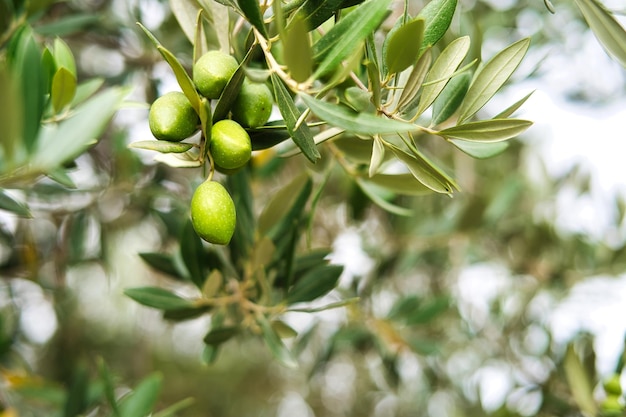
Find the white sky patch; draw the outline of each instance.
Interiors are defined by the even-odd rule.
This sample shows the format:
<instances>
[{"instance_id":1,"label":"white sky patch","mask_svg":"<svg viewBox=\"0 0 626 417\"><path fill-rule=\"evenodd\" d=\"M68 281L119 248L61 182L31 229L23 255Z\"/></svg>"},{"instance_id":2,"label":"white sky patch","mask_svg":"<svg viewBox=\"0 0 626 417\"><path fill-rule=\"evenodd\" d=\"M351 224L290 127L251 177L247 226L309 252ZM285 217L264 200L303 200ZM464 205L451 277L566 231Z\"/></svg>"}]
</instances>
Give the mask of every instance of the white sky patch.
<instances>
[{"instance_id":1,"label":"white sky patch","mask_svg":"<svg viewBox=\"0 0 626 417\"><path fill-rule=\"evenodd\" d=\"M613 372L618 358L624 348L624 338L626 334L626 302L626 274L618 278L609 276L599 276L590 278L575 285L564 300L556 306L550 317L548 322L555 344L563 346L581 332L587 332L594 335L594 350L596 354L596 364L600 375L607 375Z\"/></svg>"}]
</instances>

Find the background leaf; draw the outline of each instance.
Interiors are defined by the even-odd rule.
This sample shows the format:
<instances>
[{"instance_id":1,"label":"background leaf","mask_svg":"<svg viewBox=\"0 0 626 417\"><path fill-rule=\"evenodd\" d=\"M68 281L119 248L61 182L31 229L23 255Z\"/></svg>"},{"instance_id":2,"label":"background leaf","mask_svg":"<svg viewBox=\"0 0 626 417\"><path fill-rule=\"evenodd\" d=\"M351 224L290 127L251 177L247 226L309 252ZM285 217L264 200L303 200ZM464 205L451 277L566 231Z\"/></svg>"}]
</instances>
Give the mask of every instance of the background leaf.
<instances>
[{"instance_id":1,"label":"background leaf","mask_svg":"<svg viewBox=\"0 0 626 417\"><path fill-rule=\"evenodd\" d=\"M585 19L605 50L626 69L626 32L615 18L601 3L596 0L574 0L581 11Z\"/></svg>"},{"instance_id":2,"label":"background leaf","mask_svg":"<svg viewBox=\"0 0 626 417\"><path fill-rule=\"evenodd\" d=\"M287 295L287 300L288 304L293 304L299 302L305 302L314 300L326 294L335 288L343 270L343 266L339 265L324 265L308 271L304 276L296 279L296 284L289 291Z\"/></svg>"},{"instance_id":3,"label":"background leaf","mask_svg":"<svg viewBox=\"0 0 626 417\"><path fill-rule=\"evenodd\" d=\"M137 385L133 391L121 400L119 409L121 417L146 417L151 413L157 402L158 396L160 392L162 383L162 377L159 373L154 373L144 379Z\"/></svg>"},{"instance_id":4,"label":"background leaf","mask_svg":"<svg viewBox=\"0 0 626 417\"><path fill-rule=\"evenodd\" d=\"M265 316L261 316L257 317L257 322L260 326L265 343L268 348L275 358L288 368L296 369L299 366L296 359L283 343Z\"/></svg>"},{"instance_id":5,"label":"background leaf","mask_svg":"<svg viewBox=\"0 0 626 417\"><path fill-rule=\"evenodd\" d=\"M166 311L186 309L196 307L193 303L165 289L158 287L139 287L135 288L125 289L124 294L141 304L150 307Z\"/></svg>"}]
</instances>

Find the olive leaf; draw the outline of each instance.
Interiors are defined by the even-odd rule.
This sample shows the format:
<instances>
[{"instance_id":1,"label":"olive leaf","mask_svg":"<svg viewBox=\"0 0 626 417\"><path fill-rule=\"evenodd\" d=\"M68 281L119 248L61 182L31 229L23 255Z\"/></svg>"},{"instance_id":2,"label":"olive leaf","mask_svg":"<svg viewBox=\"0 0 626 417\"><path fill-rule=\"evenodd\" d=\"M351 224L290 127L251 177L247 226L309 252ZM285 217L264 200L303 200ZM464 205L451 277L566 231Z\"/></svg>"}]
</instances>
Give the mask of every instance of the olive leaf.
<instances>
[{"instance_id":1,"label":"olive leaf","mask_svg":"<svg viewBox=\"0 0 626 417\"><path fill-rule=\"evenodd\" d=\"M626 69L626 32L615 18L601 3L596 0L574 0L593 32L607 52Z\"/></svg>"},{"instance_id":2,"label":"olive leaf","mask_svg":"<svg viewBox=\"0 0 626 417\"><path fill-rule=\"evenodd\" d=\"M494 118L496 119L507 118L509 117L523 105L533 93L535 91L531 91L531 92L501 112L497 114Z\"/></svg>"},{"instance_id":3,"label":"olive leaf","mask_svg":"<svg viewBox=\"0 0 626 417\"><path fill-rule=\"evenodd\" d=\"M306 0L295 14L306 23L310 30L312 30L316 28L333 16L342 6L343 0Z\"/></svg>"},{"instance_id":4,"label":"olive leaf","mask_svg":"<svg viewBox=\"0 0 626 417\"><path fill-rule=\"evenodd\" d=\"M141 381L134 389L131 393L121 399L119 405L119 413L121 417L134 417L150 415L157 402L163 381L163 377L158 373L154 373Z\"/></svg>"},{"instance_id":5,"label":"olive leaf","mask_svg":"<svg viewBox=\"0 0 626 417\"><path fill-rule=\"evenodd\" d=\"M501 153L509 147L509 142L504 141L496 142L473 142L454 139L450 139L449 142L468 155L478 159L486 159L497 155Z\"/></svg>"},{"instance_id":6,"label":"olive leaf","mask_svg":"<svg viewBox=\"0 0 626 417\"><path fill-rule=\"evenodd\" d=\"M339 265L322 265L309 271L301 277L296 279L296 284L291 288L287 294L287 303L292 304L300 302L305 302L314 300L326 294L335 288L343 271L343 266Z\"/></svg>"},{"instance_id":7,"label":"olive leaf","mask_svg":"<svg viewBox=\"0 0 626 417\"><path fill-rule=\"evenodd\" d=\"M249 22L267 39L269 38L268 32L263 19L263 15L261 10L259 0L237 0L237 3L240 9Z\"/></svg>"},{"instance_id":8,"label":"olive leaf","mask_svg":"<svg viewBox=\"0 0 626 417\"><path fill-rule=\"evenodd\" d=\"M296 82L303 82L307 80L311 74L313 65L309 32L310 28L307 25L307 21L296 15L289 26L285 31L284 35L281 39L284 45L283 58L291 76Z\"/></svg>"},{"instance_id":9,"label":"olive leaf","mask_svg":"<svg viewBox=\"0 0 626 417\"><path fill-rule=\"evenodd\" d=\"M283 343L269 321L265 316L257 316L257 322L261 329L264 341L266 345L275 358L288 368L294 369L298 367L298 363L296 359Z\"/></svg>"},{"instance_id":10,"label":"olive leaf","mask_svg":"<svg viewBox=\"0 0 626 417\"><path fill-rule=\"evenodd\" d=\"M315 114L321 119L332 125L353 133L370 135L390 133L415 131L419 129L415 124L394 120L368 113L357 113L343 106L322 101L302 93L299 96L311 110Z\"/></svg>"},{"instance_id":11,"label":"olive leaf","mask_svg":"<svg viewBox=\"0 0 626 417\"><path fill-rule=\"evenodd\" d=\"M159 52L170 66L174 73L176 79L183 92L196 112L199 112L200 101L200 97L193 82L182 65L174 55L162 45L154 35L138 21L137 24L144 32L152 42Z\"/></svg>"},{"instance_id":12,"label":"olive leaf","mask_svg":"<svg viewBox=\"0 0 626 417\"><path fill-rule=\"evenodd\" d=\"M414 149L410 154L394 145L385 141L385 144L407 167L413 176L424 185L434 191L440 193L451 194L455 189L458 190L459 188L456 182L429 160L426 156Z\"/></svg>"},{"instance_id":13,"label":"olive leaf","mask_svg":"<svg viewBox=\"0 0 626 417\"><path fill-rule=\"evenodd\" d=\"M387 14L391 0L367 0L354 10L343 18L329 31L313 45L312 50L315 60L320 63L312 77L316 79L334 70L346 57L350 56L353 51L360 46L363 41L378 28L383 21Z\"/></svg>"},{"instance_id":14,"label":"olive leaf","mask_svg":"<svg viewBox=\"0 0 626 417\"><path fill-rule=\"evenodd\" d=\"M461 139L467 141L488 142L503 141L517 136L529 128L533 124L530 121L518 119L492 119L487 120L472 122L442 130L435 133L441 136L449 138Z\"/></svg>"},{"instance_id":15,"label":"olive leaf","mask_svg":"<svg viewBox=\"0 0 626 417\"><path fill-rule=\"evenodd\" d=\"M414 211L405 207L401 207L389 202L388 199L393 197L393 193L384 187L379 186L372 182L367 181L361 178L356 178L355 181L364 194L373 202L384 210L397 215L408 217L413 215Z\"/></svg>"},{"instance_id":16,"label":"olive leaf","mask_svg":"<svg viewBox=\"0 0 626 417\"><path fill-rule=\"evenodd\" d=\"M433 104L433 114L431 124L435 126L448 120L458 109L462 102L466 94L471 81L471 74L466 72L452 78L442 91ZM501 116L504 118L507 116Z\"/></svg>"},{"instance_id":17,"label":"olive leaf","mask_svg":"<svg viewBox=\"0 0 626 417\"><path fill-rule=\"evenodd\" d=\"M521 62L530 44L530 38L524 38L512 44L491 58L485 65L478 69L473 81L459 110L459 118L458 122L462 124L470 118L483 107L506 82Z\"/></svg>"},{"instance_id":18,"label":"olive leaf","mask_svg":"<svg viewBox=\"0 0 626 417\"><path fill-rule=\"evenodd\" d=\"M397 107L400 111L406 111L417 95L422 85L430 67L432 59L431 51L428 47L422 54L420 58L413 68L405 84L401 94L398 100Z\"/></svg>"},{"instance_id":19,"label":"olive leaf","mask_svg":"<svg viewBox=\"0 0 626 417\"><path fill-rule=\"evenodd\" d=\"M124 290L124 294L139 303L146 306L166 311L194 308L195 306L192 302L177 295L165 289L158 287L137 287Z\"/></svg>"},{"instance_id":20,"label":"olive leaf","mask_svg":"<svg viewBox=\"0 0 626 417\"><path fill-rule=\"evenodd\" d=\"M418 58L422 43L424 32L425 23L423 18L416 18L404 24L397 29L391 32L386 40L386 46L384 53L385 64L389 73L392 74L400 72L414 64Z\"/></svg>"},{"instance_id":21,"label":"olive leaf","mask_svg":"<svg viewBox=\"0 0 626 417\"><path fill-rule=\"evenodd\" d=\"M298 124L301 115L287 89L280 78L275 73L271 73L271 79L277 104L286 126L295 144L301 149L303 154L314 164L321 156L315 145L314 139L305 120Z\"/></svg>"},{"instance_id":22,"label":"olive leaf","mask_svg":"<svg viewBox=\"0 0 626 417\"><path fill-rule=\"evenodd\" d=\"M470 47L470 40L468 36L457 39L450 43L441 53L434 63L425 80L425 85L422 92L417 109L417 115L421 114L432 104L442 91L454 73L466 56Z\"/></svg>"},{"instance_id":23,"label":"olive leaf","mask_svg":"<svg viewBox=\"0 0 626 417\"><path fill-rule=\"evenodd\" d=\"M451 23L457 4L457 0L432 0L421 10L417 17L424 19L426 24L422 44L422 50L437 43L444 35Z\"/></svg>"},{"instance_id":24,"label":"olive leaf","mask_svg":"<svg viewBox=\"0 0 626 417\"><path fill-rule=\"evenodd\" d=\"M164 153L182 153L187 151L195 145L189 143L181 142L155 141L157 140L146 140L144 141L139 141L133 142L128 145L129 148L142 149L150 150L159 152Z\"/></svg>"},{"instance_id":25,"label":"olive leaf","mask_svg":"<svg viewBox=\"0 0 626 417\"><path fill-rule=\"evenodd\" d=\"M6 193L6 191L0 188L0 210L5 210L18 215L22 217L31 218L33 217L28 207L25 203L17 201L16 199Z\"/></svg>"}]
</instances>

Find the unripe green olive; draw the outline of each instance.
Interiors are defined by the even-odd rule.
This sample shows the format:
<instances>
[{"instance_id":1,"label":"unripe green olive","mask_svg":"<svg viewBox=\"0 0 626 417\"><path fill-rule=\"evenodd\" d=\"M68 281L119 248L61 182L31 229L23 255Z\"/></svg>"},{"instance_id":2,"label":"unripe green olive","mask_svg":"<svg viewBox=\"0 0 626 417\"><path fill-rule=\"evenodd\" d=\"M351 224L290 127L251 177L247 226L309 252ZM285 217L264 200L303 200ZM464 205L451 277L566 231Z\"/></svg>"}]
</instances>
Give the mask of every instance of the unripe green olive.
<instances>
[{"instance_id":1,"label":"unripe green olive","mask_svg":"<svg viewBox=\"0 0 626 417\"><path fill-rule=\"evenodd\" d=\"M218 50L214 50L206 53L193 65L193 81L200 92L203 96L209 99L215 99L219 98L228 82L237 69L238 65L237 60L233 57Z\"/></svg>"},{"instance_id":2,"label":"unripe green olive","mask_svg":"<svg viewBox=\"0 0 626 417\"><path fill-rule=\"evenodd\" d=\"M607 395L611 395L620 396L622 393L622 389L619 375L615 374L608 379L603 382L603 387Z\"/></svg>"},{"instance_id":3,"label":"unripe green olive","mask_svg":"<svg viewBox=\"0 0 626 417\"><path fill-rule=\"evenodd\" d=\"M232 118L244 126L252 128L262 126L267 123L272 112L273 98L272 93L266 84L262 83L253 83L245 78L240 91L231 108Z\"/></svg>"},{"instance_id":4,"label":"unripe green olive","mask_svg":"<svg viewBox=\"0 0 626 417\"><path fill-rule=\"evenodd\" d=\"M204 181L194 192L191 202L191 218L194 229L199 236L204 240L210 243L224 245L229 243L234 233L236 222L236 213L234 203L229 193L220 183L213 181Z\"/></svg>"},{"instance_id":5,"label":"unripe green olive","mask_svg":"<svg viewBox=\"0 0 626 417\"><path fill-rule=\"evenodd\" d=\"M624 407L620 400L619 396L610 395L605 398L600 407L601 411L601 415L607 417L615 417L623 415Z\"/></svg>"},{"instance_id":6,"label":"unripe green olive","mask_svg":"<svg viewBox=\"0 0 626 417\"><path fill-rule=\"evenodd\" d=\"M247 132L236 121L225 119L213 124L211 129L210 152L215 164L219 168L226 170L235 170L245 165L251 159L251 141Z\"/></svg>"},{"instance_id":7,"label":"unripe green olive","mask_svg":"<svg viewBox=\"0 0 626 417\"><path fill-rule=\"evenodd\" d=\"M200 121L197 114L186 97L182 92L170 92L156 99L150 108L149 115L149 122L150 130L157 139L171 141L180 141L185 139L192 135L197 129Z\"/></svg>"}]
</instances>

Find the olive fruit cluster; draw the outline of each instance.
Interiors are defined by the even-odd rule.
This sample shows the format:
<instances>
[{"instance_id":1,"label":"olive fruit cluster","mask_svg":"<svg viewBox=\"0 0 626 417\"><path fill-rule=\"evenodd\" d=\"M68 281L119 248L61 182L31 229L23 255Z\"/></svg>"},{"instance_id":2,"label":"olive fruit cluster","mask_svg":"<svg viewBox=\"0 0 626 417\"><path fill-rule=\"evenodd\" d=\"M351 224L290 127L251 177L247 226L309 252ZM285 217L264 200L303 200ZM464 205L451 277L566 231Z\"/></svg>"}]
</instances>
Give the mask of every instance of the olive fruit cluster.
<instances>
[{"instance_id":1,"label":"olive fruit cluster","mask_svg":"<svg viewBox=\"0 0 626 417\"><path fill-rule=\"evenodd\" d=\"M213 168L227 174L233 173L247 164L251 157L251 139L245 128L256 128L266 124L272 111L273 97L269 88L264 83L255 83L245 78L230 110L230 118L216 121L212 124L209 137L203 137L207 142L207 153L212 163L209 178L196 189L191 200L191 220L196 233L207 242L224 245L229 243L235 230L236 214L233 199L221 184L212 180ZM186 139L195 134L200 128L200 117L184 94L180 92L170 92L156 99L150 108L149 117L149 124L152 134L159 140L178 142ZM198 59L193 67L192 79L199 94L209 100L219 100L229 81L240 65L234 57L216 50L208 52Z\"/></svg>"},{"instance_id":2,"label":"olive fruit cluster","mask_svg":"<svg viewBox=\"0 0 626 417\"><path fill-rule=\"evenodd\" d=\"M601 415L608 417L619 416L624 415L624 405L621 400L622 394L623 393L620 380L620 375L616 374L603 382L603 387L606 394L606 397L601 404Z\"/></svg>"}]
</instances>

